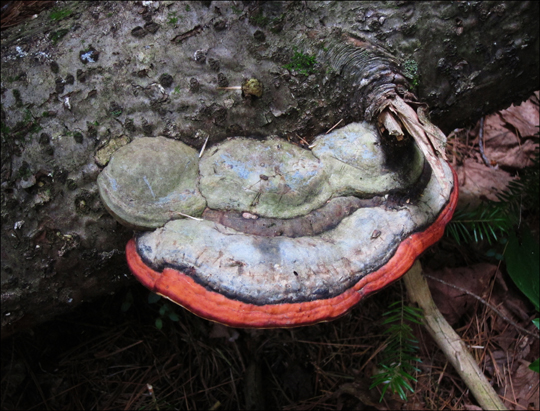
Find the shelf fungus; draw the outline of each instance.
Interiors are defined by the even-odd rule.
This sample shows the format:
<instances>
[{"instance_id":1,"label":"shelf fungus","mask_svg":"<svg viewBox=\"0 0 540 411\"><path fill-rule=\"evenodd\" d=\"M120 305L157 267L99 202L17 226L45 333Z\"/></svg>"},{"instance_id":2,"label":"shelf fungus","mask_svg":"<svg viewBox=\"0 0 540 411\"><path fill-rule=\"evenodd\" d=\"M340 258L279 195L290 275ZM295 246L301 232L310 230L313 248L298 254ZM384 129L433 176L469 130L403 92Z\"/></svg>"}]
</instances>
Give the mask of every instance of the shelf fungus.
<instances>
[{"instance_id":1,"label":"shelf fungus","mask_svg":"<svg viewBox=\"0 0 540 411\"><path fill-rule=\"evenodd\" d=\"M312 150L306 150L276 137L263 140L232 138L207 149L202 157L183 143L161 137L136 139L116 152L98 179L100 194L107 208L118 221L141 231L127 244L127 260L132 273L148 288L204 318L238 327L291 327L331 320L343 315L365 296L384 287L404 274L425 249L440 239L457 203L457 186L453 170L442 160L440 169L447 184L442 184L412 138L397 140L381 137L376 129L366 123L353 123L315 139Z\"/></svg>"}]
</instances>

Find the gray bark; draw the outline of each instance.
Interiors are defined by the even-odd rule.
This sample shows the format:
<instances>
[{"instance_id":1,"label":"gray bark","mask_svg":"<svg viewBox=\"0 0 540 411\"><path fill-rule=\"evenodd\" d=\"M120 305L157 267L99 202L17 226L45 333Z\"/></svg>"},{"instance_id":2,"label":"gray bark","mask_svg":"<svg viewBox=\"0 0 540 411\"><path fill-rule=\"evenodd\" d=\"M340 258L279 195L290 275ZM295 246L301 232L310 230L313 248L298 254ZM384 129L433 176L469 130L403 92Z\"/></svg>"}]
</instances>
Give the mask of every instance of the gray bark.
<instances>
[{"instance_id":1,"label":"gray bark","mask_svg":"<svg viewBox=\"0 0 540 411\"><path fill-rule=\"evenodd\" d=\"M110 292L132 280L124 260L124 247L133 232L117 224L100 203L95 180L114 148L138 136L167 136L200 149L207 135L210 145L231 136L266 136L274 134L302 144L342 120L341 125L364 119L374 121L380 98L388 85L409 89L430 106L432 121L447 132L530 95L539 86L539 2L182 2L162 1L143 6L141 2L66 2L19 26L3 31L1 48L2 228L2 335L45 320L94 297ZM261 99L243 95L240 90L218 90L219 86L241 86L245 80L257 77L265 87ZM314 65L303 64L294 58L295 53L314 57Z\"/></svg>"}]
</instances>

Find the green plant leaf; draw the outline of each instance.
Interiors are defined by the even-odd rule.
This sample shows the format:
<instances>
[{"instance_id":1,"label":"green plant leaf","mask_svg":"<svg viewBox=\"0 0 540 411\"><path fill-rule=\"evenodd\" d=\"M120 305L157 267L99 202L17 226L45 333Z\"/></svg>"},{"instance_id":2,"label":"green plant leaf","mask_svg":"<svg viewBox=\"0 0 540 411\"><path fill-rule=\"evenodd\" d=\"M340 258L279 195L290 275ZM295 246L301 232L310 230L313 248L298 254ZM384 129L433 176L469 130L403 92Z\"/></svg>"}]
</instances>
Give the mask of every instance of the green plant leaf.
<instances>
[{"instance_id":1,"label":"green plant leaf","mask_svg":"<svg viewBox=\"0 0 540 411\"><path fill-rule=\"evenodd\" d=\"M161 330L163 326L163 322L161 318L156 318L155 323L156 328L159 330Z\"/></svg>"},{"instance_id":2,"label":"green plant leaf","mask_svg":"<svg viewBox=\"0 0 540 411\"><path fill-rule=\"evenodd\" d=\"M150 293L148 296L148 303L151 304L156 303L162 297L159 295L154 293Z\"/></svg>"},{"instance_id":3,"label":"green plant leaf","mask_svg":"<svg viewBox=\"0 0 540 411\"><path fill-rule=\"evenodd\" d=\"M413 355L418 351L418 342L409 323L414 323L421 324L423 313L421 309L404 305L403 301L398 301L389 305L390 310L383 314L386 318L381 322L388 327L382 333L388 337L385 342L386 347L381 354L380 371L372 376L372 382L370 389L381 385L381 402L388 388L391 392L397 393L404 402L407 398L406 391L414 391L409 381L416 381L412 373L420 371L410 363L421 361Z\"/></svg>"},{"instance_id":4,"label":"green plant leaf","mask_svg":"<svg viewBox=\"0 0 540 411\"><path fill-rule=\"evenodd\" d=\"M132 291L128 291L121 306L121 311L123 312L127 312L127 311L131 306L133 302L133 296L131 292Z\"/></svg>"},{"instance_id":5,"label":"green plant leaf","mask_svg":"<svg viewBox=\"0 0 540 411\"><path fill-rule=\"evenodd\" d=\"M126 312L128 311L132 304L132 302L128 301L124 301L121 306L121 310L122 312Z\"/></svg>"},{"instance_id":6,"label":"green plant leaf","mask_svg":"<svg viewBox=\"0 0 540 411\"><path fill-rule=\"evenodd\" d=\"M514 231L510 232L508 245L505 254L505 260L508 272L513 281L518 287L531 301L535 305L536 310L540 310L540 269L539 246L533 237L530 229L527 227L520 231L521 235L518 237Z\"/></svg>"},{"instance_id":7,"label":"green plant leaf","mask_svg":"<svg viewBox=\"0 0 540 411\"><path fill-rule=\"evenodd\" d=\"M539 359L536 359L534 362L529 365L529 369L537 373L540 373L540 363Z\"/></svg>"},{"instance_id":8,"label":"green plant leaf","mask_svg":"<svg viewBox=\"0 0 540 411\"><path fill-rule=\"evenodd\" d=\"M164 316L165 314L168 310L168 306L166 304L162 304L159 310L159 312L160 316Z\"/></svg>"},{"instance_id":9,"label":"green plant leaf","mask_svg":"<svg viewBox=\"0 0 540 411\"><path fill-rule=\"evenodd\" d=\"M174 322L179 321L179 318L177 314L173 312L172 312L168 314L169 319Z\"/></svg>"}]
</instances>

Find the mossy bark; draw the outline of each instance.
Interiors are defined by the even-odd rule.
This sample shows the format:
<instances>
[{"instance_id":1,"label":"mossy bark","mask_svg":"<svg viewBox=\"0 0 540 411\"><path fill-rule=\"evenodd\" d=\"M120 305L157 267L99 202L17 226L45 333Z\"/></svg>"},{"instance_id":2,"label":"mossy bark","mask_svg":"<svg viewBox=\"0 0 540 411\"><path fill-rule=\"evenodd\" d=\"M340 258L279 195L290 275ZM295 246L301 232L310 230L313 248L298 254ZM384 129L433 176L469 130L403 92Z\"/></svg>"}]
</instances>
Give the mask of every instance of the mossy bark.
<instances>
[{"instance_id":1,"label":"mossy bark","mask_svg":"<svg viewBox=\"0 0 540 411\"><path fill-rule=\"evenodd\" d=\"M341 126L353 121L373 120L385 91L401 88L402 95L412 92L429 104L433 122L447 132L498 108L523 99L538 87L539 49L538 2L182 2L162 1L143 6L141 2L67 2L1 34L2 232L2 331L9 331L29 326L101 294L112 292L131 278L124 260L124 245L133 233L115 222L100 204L95 178L115 148L138 136L167 136L200 149L208 136L209 146L230 136L258 137L276 135L302 145L342 120ZM259 98L219 87L240 86L254 76L263 83L263 95Z\"/></svg>"}]
</instances>

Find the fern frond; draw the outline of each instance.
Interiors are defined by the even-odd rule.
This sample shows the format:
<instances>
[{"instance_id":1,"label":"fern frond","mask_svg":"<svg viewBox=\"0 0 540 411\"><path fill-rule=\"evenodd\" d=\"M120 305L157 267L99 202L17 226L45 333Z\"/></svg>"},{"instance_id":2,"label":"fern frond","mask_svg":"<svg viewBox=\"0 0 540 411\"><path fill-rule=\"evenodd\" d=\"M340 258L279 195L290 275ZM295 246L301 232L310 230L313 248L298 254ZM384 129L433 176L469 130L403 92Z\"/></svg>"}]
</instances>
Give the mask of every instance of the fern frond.
<instances>
[{"instance_id":1,"label":"fern frond","mask_svg":"<svg viewBox=\"0 0 540 411\"><path fill-rule=\"evenodd\" d=\"M414 390L408 381L416 381L412 374L421 371L412 364L422 361L416 355L418 348L418 342L415 337L409 323L421 324L422 316L422 309L405 306L402 300L393 303L388 307L392 309L382 315L385 317L383 324L388 325L383 334L387 336L386 347L381 354L381 360L379 364L380 372L372 376L373 382L370 387L371 388L382 385L380 401L388 389L399 395L401 399L406 400L406 390L413 392Z\"/></svg>"},{"instance_id":2,"label":"fern frond","mask_svg":"<svg viewBox=\"0 0 540 411\"><path fill-rule=\"evenodd\" d=\"M475 209L466 208L461 210L457 210L452 220L447 227L447 234L453 237L455 241L459 244L463 241L464 242L487 240L489 244L498 240L500 235L507 233L508 229L512 226L514 218L509 214L507 209L494 202L492 204L488 204Z\"/></svg>"},{"instance_id":3,"label":"fern frond","mask_svg":"<svg viewBox=\"0 0 540 411\"><path fill-rule=\"evenodd\" d=\"M537 213L539 208L540 165L539 156L540 151L537 147L532 161L532 165L522 170L522 174L519 179L510 181L504 191L497 194L498 201L488 201L474 209L467 208L456 211L452 220L446 227L446 233L454 239L458 244L486 240L491 245L493 241L499 241L500 238L508 235L509 230L519 222L522 211L527 209Z\"/></svg>"}]
</instances>

